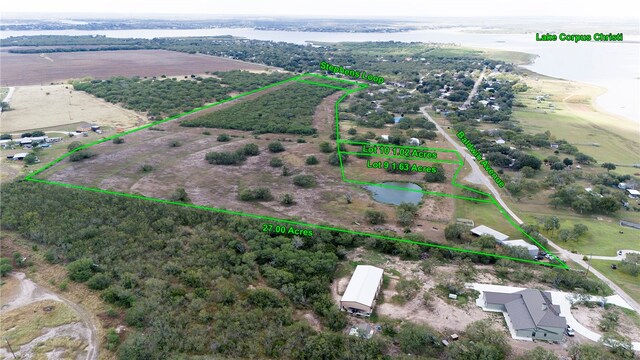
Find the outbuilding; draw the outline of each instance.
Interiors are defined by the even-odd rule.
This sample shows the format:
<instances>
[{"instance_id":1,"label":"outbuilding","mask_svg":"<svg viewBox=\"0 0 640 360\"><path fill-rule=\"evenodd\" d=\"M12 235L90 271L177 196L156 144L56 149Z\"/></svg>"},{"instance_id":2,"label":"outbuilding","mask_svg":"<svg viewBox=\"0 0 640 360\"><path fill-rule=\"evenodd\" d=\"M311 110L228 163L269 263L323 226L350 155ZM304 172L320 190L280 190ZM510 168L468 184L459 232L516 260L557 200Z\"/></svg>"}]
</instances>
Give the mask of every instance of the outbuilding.
<instances>
[{"instance_id":1,"label":"outbuilding","mask_svg":"<svg viewBox=\"0 0 640 360\"><path fill-rule=\"evenodd\" d=\"M521 239L516 239L518 240L514 240L504 241L503 240L502 245L512 247L523 247L527 249L532 258L535 258L539 252L539 248L536 246L525 241Z\"/></svg>"},{"instance_id":2,"label":"outbuilding","mask_svg":"<svg viewBox=\"0 0 640 360\"><path fill-rule=\"evenodd\" d=\"M626 189L626 190L628 193L630 198L635 198L640 197L640 191L633 189Z\"/></svg>"},{"instance_id":3,"label":"outbuilding","mask_svg":"<svg viewBox=\"0 0 640 360\"><path fill-rule=\"evenodd\" d=\"M355 270L345 291L340 302L340 309L358 316L370 316L372 312L383 281L383 269L368 265L358 265Z\"/></svg>"},{"instance_id":4,"label":"outbuilding","mask_svg":"<svg viewBox=\"0 0 640 360\"><path fill-rule=\"evenodd\" d=\"M489 227L484 225L481 225L471 229L471 233L477 236L489 235L494 237L498 243L502 244L505 241L509 239L509 236L502 233Z\"/></svg>"}]
</instances>

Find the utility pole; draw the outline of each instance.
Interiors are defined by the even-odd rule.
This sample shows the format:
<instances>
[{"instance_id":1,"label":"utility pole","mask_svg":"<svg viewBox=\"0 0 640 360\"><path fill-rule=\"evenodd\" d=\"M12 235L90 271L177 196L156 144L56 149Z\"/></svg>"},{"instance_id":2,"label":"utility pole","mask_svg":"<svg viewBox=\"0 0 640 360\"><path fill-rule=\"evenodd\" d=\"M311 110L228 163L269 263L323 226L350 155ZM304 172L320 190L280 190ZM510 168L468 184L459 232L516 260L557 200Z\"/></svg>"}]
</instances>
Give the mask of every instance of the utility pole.
<instances>
[{"instance_id":1,"label":"utility pole","mask_svg":"<svg viewBox=\"0 0 640 360\"><path fill-rule=\"evenodd\" d=\"M4 337L6 343L13 356L14 359L18 359L17 358L13 350L12 349L7 337Z\"/></svg>"},{"instance_id":2,"label":"utility pole","mask_svg":"<svg viewBox=\"0 0 640 360\"><path fill-rule=\"evenodd\" d=\"M593 256L592 252L589 257L588 265L587 270L585 274L585 278L587 276L590 270L590 265L592 258L592 254Z\"/></svg>"}]
</instances>

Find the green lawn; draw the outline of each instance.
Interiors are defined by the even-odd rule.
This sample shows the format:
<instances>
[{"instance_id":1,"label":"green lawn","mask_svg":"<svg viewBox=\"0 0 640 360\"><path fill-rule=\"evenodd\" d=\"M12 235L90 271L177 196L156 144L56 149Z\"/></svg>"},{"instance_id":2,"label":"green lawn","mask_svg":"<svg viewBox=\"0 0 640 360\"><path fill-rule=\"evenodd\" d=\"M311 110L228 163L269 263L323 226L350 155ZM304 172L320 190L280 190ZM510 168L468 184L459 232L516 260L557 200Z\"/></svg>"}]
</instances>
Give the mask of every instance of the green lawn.
<instances>
[{"instance_id":1,"label":"green lawn","mask_svg":"<svg viewBox=\"0 0 640 360\"><path fill-rule=\"evenodd\" d=\"M617 220L613 219L601 220L573 218L561 218L561 228L571 229L575 224L580 223L585 225L589 228L589 232L578 240L562 241L555 241L558 245L569 250L576 250L578 253L608 256L615 256L617 250L623 249L634 250L640 250L640 230L620 226ZM625 232L621 235L619 231Z\"/></svg>"},{"instance_id":2,"label":"green lawn","mask_svg":"<svg viewBox=\"0 0 640 360\"><path fill-rule=\"evenodd\" d=\"M474 220L475 226L485 225L510 236L511 239L520 239L524 236L515 227L508 222L495 205L488 203L480 203L467 200L457 199L455 201L455 218L462 218Z\"/></svg>"},{"instance_id":3,"label":"green lawn","mask_svg":"<svg viewBox=\"0 0 640 360\"><path fill-rule=\"evenodd\" d=\"M640 277L634 277L624 273L619 270L614 270L609 266L613 263L620 263L616 261L600 260L591 260L591 266L619 286L630 296L637 301L640 301Z\"/></svg>"}]
</instances>

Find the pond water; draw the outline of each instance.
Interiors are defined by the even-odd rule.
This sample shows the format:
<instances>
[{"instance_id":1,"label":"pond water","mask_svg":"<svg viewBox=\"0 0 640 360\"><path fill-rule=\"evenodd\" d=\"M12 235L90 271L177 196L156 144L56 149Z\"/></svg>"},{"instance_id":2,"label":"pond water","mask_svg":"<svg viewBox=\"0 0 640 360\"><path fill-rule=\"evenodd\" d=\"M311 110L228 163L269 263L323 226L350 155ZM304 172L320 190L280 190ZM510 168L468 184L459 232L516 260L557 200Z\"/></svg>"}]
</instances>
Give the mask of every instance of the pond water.
<instances>
[{"instance_id":1,"label":"pond water","mask_svg":"<svg viewBox=\"0 0 640 360\"><path fill-rule=\"evenodd\" d=\"M404 189L422 191L421 187L414 183L396 182L385 182L379 185L384 185L389 187L384 187L369 185L364 188L369 191L375 201L386 204L397 205L404 203L419 204L423 196L423 193L419 192L403 190ZM394 187L396 188L388 188L390 187Z\"/></svg>"}]
</instances>

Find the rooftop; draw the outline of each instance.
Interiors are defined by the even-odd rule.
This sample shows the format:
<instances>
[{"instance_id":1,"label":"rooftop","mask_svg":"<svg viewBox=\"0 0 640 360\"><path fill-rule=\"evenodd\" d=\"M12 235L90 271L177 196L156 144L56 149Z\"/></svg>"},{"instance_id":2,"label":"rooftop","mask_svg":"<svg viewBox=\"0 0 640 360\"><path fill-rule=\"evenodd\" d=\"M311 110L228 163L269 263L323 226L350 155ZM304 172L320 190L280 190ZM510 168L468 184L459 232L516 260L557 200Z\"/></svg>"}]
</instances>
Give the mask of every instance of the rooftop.
<instances>
[{"instance_id":1,"label":"rooftop","mask_svg":"<svg viewBox=\"0 0 640 360\"><path fill-rule=\"evenodd\" d=\"M498 231L488 227L484 225L480 225L472 229L471 230L472 233L479 236L485 235L489 235L494 237L496 240L501 241L508 240L509 236L502 233Z\"/></svg>"},{"instance_id":2,"label":"rooftop","mask_svg":"<svg viewBox=\"0 0 640 360\"><path fill-rule=\"evenodd\" d=\"M383 275L383 270L374 266L366 265L358 265L355 270L343 295L341 301L356 302L368 306L372 306L377 293L378 287Z\"/></svg>"},{"instance_id":3,"label":"rooftop","mask_svg":"<svg viewBox=\"0 0 640 360\"><path fill-rule=\"evenodd\" d=\"M489 292L484 293L487 303L500 304L504 304L513 326L515 330L528 329L532 329L538 327L545 327L566 328L566 319L560 315L560 307L551 303L551 297L550 293L532 289L526 289L510 294L505 293Z\"/></svg>"}]
</instances>

